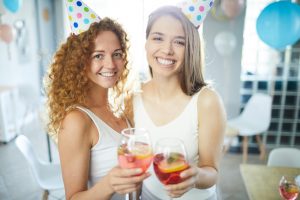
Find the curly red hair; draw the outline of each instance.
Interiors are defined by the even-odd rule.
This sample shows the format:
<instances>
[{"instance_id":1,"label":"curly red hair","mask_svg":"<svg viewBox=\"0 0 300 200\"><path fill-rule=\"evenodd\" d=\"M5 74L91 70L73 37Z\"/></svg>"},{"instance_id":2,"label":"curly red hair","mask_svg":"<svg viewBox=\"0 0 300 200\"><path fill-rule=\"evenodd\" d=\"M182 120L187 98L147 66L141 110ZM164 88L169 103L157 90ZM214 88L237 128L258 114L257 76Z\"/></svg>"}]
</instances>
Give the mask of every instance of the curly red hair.
<instances>
[{"instance_id":1,"label":"curly red hair","mask_svg":"<svg viewBox=\"0 0 300 200\"><path fill-rule=\"evenodd\" d=\"M113 112L122 114L121 116L132 114L131 101L125 95L129 93L125 87L125 83L129 72L128 67L128 60L127 56L129 47L127 35L120 24L109 18L105 18L98 22L93 23L88 30L78 35L71 34L65 43L61 45L57 52L55 54L47 76L45 78L45 87L48 99L47 101L49 117L48 130L50 134L58 134L61 122L67 114L69 108L75 105L79 105L86 106L86 98L89 87L89 80L86 75L84 68L90 65L90 58L95 46L94 41L98 34L103 31L112 31L118 37L124 56L125 63L123 72L116 85L112 88L113 96L113 105L111 105Z\"/></svg>"}]
</instances>

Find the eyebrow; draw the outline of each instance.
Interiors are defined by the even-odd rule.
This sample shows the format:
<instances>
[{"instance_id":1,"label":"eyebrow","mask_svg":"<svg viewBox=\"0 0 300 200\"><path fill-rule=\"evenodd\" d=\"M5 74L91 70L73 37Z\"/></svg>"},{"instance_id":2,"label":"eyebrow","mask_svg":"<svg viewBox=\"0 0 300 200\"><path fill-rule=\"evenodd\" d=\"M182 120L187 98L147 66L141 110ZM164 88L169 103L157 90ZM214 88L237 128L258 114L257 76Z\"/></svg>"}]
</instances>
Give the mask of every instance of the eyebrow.
<instances>
[{"instance_id":1,"label":"eyebrow","mask_svg":"<svg viewBox=\"0 0 300 200\"><path fill-rule=\"evenodd\" d=\"M163 36L164 34L160 32L153 32L149 34L152 35L158 35ZM176 39L181 39L185 40L185 37L183 36L175 36Z\"/></svg>"},{"instance_id":2,"label":"eyebrow","mask_svg":"<svg viewBox=\"0 0 300 200\"><path fill-rule=\"evenodd\" d=\"M94 50L92 53L92 54L97 53L105 53L105 50ZM112 52L118 52L119 51L123 52L122 49L117 49Z\"/></svg>"}]
</instances>

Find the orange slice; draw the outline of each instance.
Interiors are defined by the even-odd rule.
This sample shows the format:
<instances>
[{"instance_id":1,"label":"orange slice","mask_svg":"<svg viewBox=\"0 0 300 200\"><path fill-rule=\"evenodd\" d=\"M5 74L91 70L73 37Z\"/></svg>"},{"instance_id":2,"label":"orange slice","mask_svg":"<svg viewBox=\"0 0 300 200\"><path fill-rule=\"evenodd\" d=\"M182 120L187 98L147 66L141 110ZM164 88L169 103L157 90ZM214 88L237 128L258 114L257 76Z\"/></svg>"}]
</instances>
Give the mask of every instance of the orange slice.
<instances>
[{"instance_id":1,"label":"orange slice","mask_svg":"<svg viewBox=\"0 0 300 200\"><path fill-rule=\"evenodd\" d=\"M188 168L189 167L187 163L185 161L181 160L179 160L175 162L169 163L165 160L164 160L160 162L158 166L160 170L164 173L170 173L184 170Z\"/></svg>"},{"instance_id":2,"label":"orange slice","mask_svg":"<svg viewBox=\"0 0 300 200\"><path fill-rule=\"evenodd\" d=\"M290 193L298 193L299 191L298 187L295 185L289 185L287 189L287 192Z\"/></svg>"},{"instance_id":3,"label":"orange slice","mask_svg":"<svg viewBox=\"0 0 300 200\"><path fill-rule=\"evenodd\" d=\"M152 152L150 147L149 145L141 144L137 144L131 152L131 153L135 155L137 159L142 159L147 158L152 156Z\"/></svg>"}]
</instances>

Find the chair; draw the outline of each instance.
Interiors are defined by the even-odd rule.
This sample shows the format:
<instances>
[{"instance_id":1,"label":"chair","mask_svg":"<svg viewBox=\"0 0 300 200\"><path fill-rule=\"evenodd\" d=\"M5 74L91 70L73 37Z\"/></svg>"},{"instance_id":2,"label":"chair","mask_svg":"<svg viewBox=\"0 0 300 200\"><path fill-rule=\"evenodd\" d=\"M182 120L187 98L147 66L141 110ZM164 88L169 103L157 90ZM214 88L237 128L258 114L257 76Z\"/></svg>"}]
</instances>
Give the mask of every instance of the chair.
<instances>
[{"instance_id":1,"label":"chair","mask_svg":"<svg viewBox=\"0 0 300 200\"><path fill-rule=\"evenodd\" d=\"M276 148L272 150L269 155L267 164L268 166L287 167L291 167L300 168L300 149L294 148Z\"/></svg>"},{"instance_id":2,"label":"chair","mask_svg":"<svg viewBox=\"0 0 300 200\"><path fill-rule=\"evenodd\" d=\"M228 126L238 130L238 135L243 136L243 163L247 162L248 152L248 136L256 135L256 140L259 146L260 154L260 158L263 159L265 158L265 148L263 143L259 134L264 133L268 129L271 119L271 112L272 100L271 96L266 94L256 93L250 98L241 114L237 117L228 121Z\"/></svg>"},{"instance_id":3,"label":"chair","mask_svg":"<svg viewBox=\"0 0 300 200\"><path fill-rule=\"evenodd\" d=\"M39 185L44 191L43 198L44 200L48 199L49 193L50 190L54 190L63 189L64 187L61 172L60 165L58 164L47 163L42 161L38 159L34 151L31 143L27 137L23 135L20 135L16 138L15 143L18 148L24 156L29 164L31 168L35 178Z\"/></svg>"}]
</instances>

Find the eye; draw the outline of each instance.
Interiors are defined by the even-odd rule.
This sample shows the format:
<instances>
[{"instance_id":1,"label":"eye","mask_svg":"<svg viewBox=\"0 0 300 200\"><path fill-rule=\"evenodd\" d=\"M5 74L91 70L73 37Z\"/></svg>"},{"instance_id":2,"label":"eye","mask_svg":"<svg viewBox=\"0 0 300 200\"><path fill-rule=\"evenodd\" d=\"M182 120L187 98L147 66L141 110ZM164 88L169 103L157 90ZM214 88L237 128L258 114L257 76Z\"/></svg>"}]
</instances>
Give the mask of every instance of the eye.
<instances>
[{"instance_id":1,"label":"eye","mask_svg":"<svg viewBox=\"0 0 300 200\"><path fill-rule=\"evenodd\" d=\"M93 57L94 59L101 60L105 57L104 56L103 54L95 54Z\"/></svg>"},{"instance_id":2,"label":"eye","mask_svg":"<svg viewBox=\"0 0 300 200\"><path fill-rule=\"evenodd\" d=\"M152 40L157 41L163 41L163 38L158 36L156 36L152 38Z\"/></svg>"},{"instance_id":3,"label":"eye","mask_svg":"<svg viewBox=\"0 0 300 200\"><path fill-rule=\"evenodd\" d=\"M123 53L121 52L116 52L114 53L113 54L113 58L116 59L123 59Z\"/></svg>"},{"instance_id":4,"label":"eye","mask_svg":"<svg viewBox=\"0 0 300 200\"><path fill-rule=\"evenodd\" d=\"M185 46L185 41L183 40L175 40L174 43L181 46Z\"/></svg>"}]
</instances>

